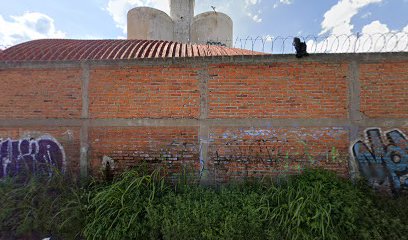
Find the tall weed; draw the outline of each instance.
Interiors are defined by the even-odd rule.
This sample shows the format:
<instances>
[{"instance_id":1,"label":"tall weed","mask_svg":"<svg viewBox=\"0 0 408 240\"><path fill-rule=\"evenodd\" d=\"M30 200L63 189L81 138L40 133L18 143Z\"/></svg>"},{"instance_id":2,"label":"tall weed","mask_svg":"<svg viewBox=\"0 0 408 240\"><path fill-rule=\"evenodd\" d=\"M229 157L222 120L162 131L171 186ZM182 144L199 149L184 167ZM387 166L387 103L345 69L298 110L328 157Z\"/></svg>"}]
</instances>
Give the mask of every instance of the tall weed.
<instances>
[{"instance_id":1,"label":"tall weed","mask_svg":"<svg viewBox=\"0 0 408 240\"><path fill-rule=\"evenodd\" d=\"M51 178L40 176L31 176L24 181L20 179L7 178L0 181L0 200L2 203L0 214L0 236L4 239L16 239L20 238L39 239L50 236L74 239L78 236L83 226L81 219L83 219L83 212L79 209L82 205L79 194L79 189L77 185L69 180L56 171Z\"/></svg>"},{"instance_id":2,"label":"tall weed","mask_svg":"<svg viewBox=\"0 0 408 240\"><path fill-rule=\"evenodd\" d=\"M115 181L111 184L102 187L97 190L90 200L87 210L88 215L87 219L87 223L84 230L84 234L87 239L147 239L151 233L151 228L148 223L148 210L158 202L158 197L164 194L167 189L163 178L158 174L159 170L155 171L151 174L144 174L138 171L134 170L123 174L120 179Z\"/></svg>"},{"instance_id":3,"label":"tall weed","mask_svg":"<svg viewBox=\"0 0 408 240\"><path fill-rule=\"evenodd\" d=\"M52 178L33 177L25 182L8 179L0 181L0 199L2 206L0 213L0 239L39 239L51 236L56 239L240 239L404 239L408 230L406 222L408 197L402 196L394 199L376 194L365 185L354 185L348 180L337 177L334 173L323 170L307 170L302 174L284 179L278 183L271 181L251 181L215 187L203 187L196 183L194 174L183 173L176 182L166 182L159 170L148 173L142 169L137 169L126 172L110 182L93 182L79 185L58 174L54 174Z\"/></svg>"}]
</instances>

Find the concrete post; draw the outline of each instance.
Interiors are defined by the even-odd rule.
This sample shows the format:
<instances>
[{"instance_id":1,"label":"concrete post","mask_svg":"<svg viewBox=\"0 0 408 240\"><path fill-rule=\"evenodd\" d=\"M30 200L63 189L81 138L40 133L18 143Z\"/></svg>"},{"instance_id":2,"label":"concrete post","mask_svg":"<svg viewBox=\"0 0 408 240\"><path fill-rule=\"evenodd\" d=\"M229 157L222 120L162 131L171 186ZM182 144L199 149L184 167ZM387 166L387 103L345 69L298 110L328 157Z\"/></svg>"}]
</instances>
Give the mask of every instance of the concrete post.
<instances>
[{"instance_id":1,"label":"concrete post","mask_svg":"<svg viewBox=\"0 0 408 240\"><path fill-rule=\"evenodd\" d=\"M174 24L174 35L173 40L177 42L181 42L186 43L190 42L191 30L190 30L193 18L194 18L194 14L195 0L170 0L170 15L173 20Z\"/></svg>"},{"instance_id":2,"label":"concrete post","mask_svg":"<svg viewBox=\"0 0 408 240\"><path fill-rule=\"evenodd\" d=\"M86 63L81 63L82 73L82 111L81 118L85 121L82 121L80 135L80 174L82 178L88 177L88 155L89 145L88 141L89 123L89 92L90 70L90 66Z\"/></svg>"},{"instance_id":3,"label":"concrete post","mask_svg":"<svg viewBox=\"0 0 408 240\"><path fill-rule=\"evenodd\" d=\"M213 184L212 178L213 178L211 169L209 169L208 154L210 141L209 136L209 126L206 120L208 119L208 113L209 109L208 104L208 92L209 94L208 85L208 81L210 80L210 76L208 72L208 67L206 64L202 69L198 71L199 84L200 96L200 117L199 140L200 162L200 184L205 185L209 185Z\"/></svg>"},{"instance_id":4,"label":"concrete post","mask_svg":"<svg viewBox=\"0 0 408 240\"><path fill-rule=\"evenodd\" d=\"M361 108L360 104L361 100L361 86L359 74L359 64L356 60L352 60L349 65L348 82L348 87L349 91L348 94L349 108L350 130L350 145L358 138L360 122L363 120L363 115L361 112ZM356 179L359 173L358 169L358 165L350 151L349 167L350 167L349 173L352 179Z\"/></svg>"}]
</instances>

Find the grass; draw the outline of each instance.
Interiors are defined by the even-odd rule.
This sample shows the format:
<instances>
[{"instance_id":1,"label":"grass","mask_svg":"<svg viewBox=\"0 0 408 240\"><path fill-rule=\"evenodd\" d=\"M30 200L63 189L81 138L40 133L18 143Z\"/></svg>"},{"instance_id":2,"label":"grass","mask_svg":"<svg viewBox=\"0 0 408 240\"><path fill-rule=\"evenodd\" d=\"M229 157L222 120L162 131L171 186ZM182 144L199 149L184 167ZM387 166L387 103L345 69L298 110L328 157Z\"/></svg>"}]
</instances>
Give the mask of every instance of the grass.
<instances>
[{"instance_id":1,"label":"grass","mask_svg":"<svg viewBox=\"0 0 408 240\"><path fill-rule=\"evenodd\" d=\"M80 232L74 232L73 229L82 229L84 221L82 220L85 200L81 199L86 196L85 189L81 188L56 171L52 178L46 178L39 176L32 176L27 179L3 179L0 183L0 200L2 204L0 214L0 239L17 239L21 238L36 239L41 239L45 236L55 235L65 239L74 239L80 236Z\"/></svg>"},{"instance_id":2,"label":"grass","mask_svg":"<svg viewBox=\"0 0 408 240\"><path fill-rule=\"evenodd\" d=\"M11 179L0 181L0 200L2 204L0 215L0 227L1 239L38 239L51 236L55 239L405 239L408 228L406 223L408 197L393 198L376 195L363 184L353 184L325 170L306 170L303 174L291 177L277 184L272 180L254 181L217 187L205 187L189 183L183 177L177 184L170 184L156 171L148 173L139 169L126 172L111 182L75 183L56 173L50 180L34 176L24 183Z\"/></svg>"}]
</instances>

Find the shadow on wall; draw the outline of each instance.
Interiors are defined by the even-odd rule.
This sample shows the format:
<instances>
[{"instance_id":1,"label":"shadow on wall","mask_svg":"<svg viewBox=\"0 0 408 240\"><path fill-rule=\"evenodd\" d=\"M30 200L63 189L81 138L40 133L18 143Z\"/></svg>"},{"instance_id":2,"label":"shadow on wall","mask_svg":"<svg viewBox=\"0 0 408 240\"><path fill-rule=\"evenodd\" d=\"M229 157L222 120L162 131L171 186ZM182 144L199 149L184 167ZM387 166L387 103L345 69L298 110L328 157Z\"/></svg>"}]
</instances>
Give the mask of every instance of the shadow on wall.
<instances>
[{"instance_id":1,"label":"shadow on wall","mask_svg":"<svg viewBox=\"0 0 408 240\"><path fill-rule=\"evenodd\" d=\"M381 134L381 129L377 128L365 130L365 140L358 140L352 147L352 153L359 166L360 171L363 177L365 177L374 188L390 187L393 193L397 193L408 189L408 144L406 136L399 130L394 130ZM386 140L384 142L383 134Z\"/></svg>"}]
</instances>

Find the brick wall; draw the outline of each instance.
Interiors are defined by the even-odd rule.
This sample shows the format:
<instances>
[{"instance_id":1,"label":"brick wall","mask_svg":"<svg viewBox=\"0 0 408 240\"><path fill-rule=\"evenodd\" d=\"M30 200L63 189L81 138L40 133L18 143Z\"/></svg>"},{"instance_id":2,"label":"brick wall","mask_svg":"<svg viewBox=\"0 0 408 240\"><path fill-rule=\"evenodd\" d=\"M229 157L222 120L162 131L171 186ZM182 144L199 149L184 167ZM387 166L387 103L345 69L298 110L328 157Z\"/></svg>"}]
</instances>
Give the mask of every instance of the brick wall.
<instances>
[{"instance_id":1,"label":"brick wall","mask_svg":"<svg viewBox=\"0 0 408 240\"><path fill-rule=\"evenodd\" d=\"M364 115L371 118L408 118L408 71L407 62L385 62L379 63L362 64L360 72L361 85L361 110Z\"/></svg>"},{"instance_id":2,"label":"brick wall","mask_svg":"<svg viewBox=\"0 0 408 240\"><path fill-rule=\"evenodd\" d=\"M196 69L188 67L176 66L165 67L159 66L151 67L147 67L97 68L91 70L91 75L89 91L90 109L90 114L91 118L198 118L200 100L199 95Z\"/></svg>"},{"instance_id":3,"label":"brick wall","mask_svg":"<svg viewBox=\"0 0 408 240\"><path fill-rule=\"evenodd\" d=\"M209 72L211 76L209 83L209 118L347 118L348 111L347 92L347 79L348 65L342 63L330 64L314 62L306 63L279 63L251 65L223 64L211 65Z\"/></svg>"},{"instance_id":4,"label":"brick wall","mask_svg":"<svg viewBox=\"0 0 408 240\"><path fill-rule=\"evenodd\" d=\"M353 147L357 140L365 140L365 129L377 128L383 131L398 129L402 134L406 131L408 111L408 54L376 54L318 55L299 60L289 56L173 59L134 61L118 61L27 63L0 63L0 78L3 94L0 100L0 139L23 139L27 136L50 135L63 146L69 168L83 175L90 174L99 175L105 156L113 161L116 173L143 162L156 166L160 165L173 174L181 171L182 167L190 167L203 181L224 182L239 178L295 174L307 167L322 167L333 170L342 175L354 176L361 167L352 152Z\"/></svg>"},{"instance_id":5,"label":"brick wall","mask_svg":"<svg viewBox=\"0 0 408 240\"><path fill-rule=\"evenodd\" d=\"M348 175L348 131L344 128L318 128L314 127L304 128L285 127L253 128L232 128L218 127L210 129L210 137L211 141L209 155L209 165L216 181L224 182L232 178L239 178L243 176L255 177L270 176L275 176L284 173L292 174L297 173L308 167L321 167L333 170L344 176Z\"/></svg>"},{"instance_id":6,"label":"brick wall","mask_svg":"<svg viewBox=\"0 0 408 240\"><path fill-rule=\"evenodd\" d=\"M31 69L19 68L0 71L2 97L0 99L0 119L30 119L57 118L68 119L79 118L81 113L81 98L82 94L81 89L81 69Z\"/></svg>"},{"instance_id":7,"label":"brick wall","mask_svg":"<svg viewBox=\"0 0 408 240\"><path fill-rule=\"evenodd\" d=\"M117 173L124 169L141 164L142 162L159 167L164 168L171 173L178 173L184 167L189 168L198 172L199 167L198 154L199 153L197 139L198 129L195 127L111 127L105 128L91 128L89 138L91 153L91 168L96 175L101 167L101 160L106 156L113 159L115 163L114 169Z\"/></svg>"}]
</instances>

